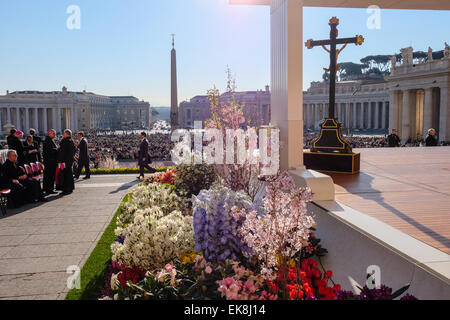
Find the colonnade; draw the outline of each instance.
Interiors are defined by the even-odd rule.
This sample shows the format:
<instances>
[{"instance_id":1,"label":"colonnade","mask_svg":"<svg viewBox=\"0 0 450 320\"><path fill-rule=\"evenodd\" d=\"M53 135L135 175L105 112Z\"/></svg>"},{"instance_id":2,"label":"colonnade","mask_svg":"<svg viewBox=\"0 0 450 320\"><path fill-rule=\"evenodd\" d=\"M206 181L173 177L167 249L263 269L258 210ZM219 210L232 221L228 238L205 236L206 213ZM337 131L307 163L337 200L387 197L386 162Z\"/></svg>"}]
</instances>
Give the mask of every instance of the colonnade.
<instances>
[{"instance_id":1,"label":"colonnade","mask_svg":"<svg viewBox=\"0 0 450 320\"><path fill-rule=\"evenodd\" d=\"M367 101L365 102L352 102L336 103L335 113L335 117L345 128L375 130L387 130L389 127L389 102L385 101L371 102L373 101ZM304 123L306 129L318 129L320 124L328 115L328 103L310 103L304 105Z\"/></svg>"},{"instance_id":2,"label":"colonnade","mask_svg":"<svg viewBox=\"0 0 450 320\"><path fill-rule=\"evenodd\" d=\"M394 90L390 91L390 111L392 115L390 119L390 129L397 129L401 138L403 143L407 142L410 139L414 140L426 137L429 128L434 128L437 132L441 142L450 140L450 89L446 86L440 86L438 87L432 87L416 89L412 89Z\"/></svg>"},{"instance_id":3,"label":"colonnade","mask_svg":"<svg viewBox=\"0 0 450 320\"><path fill-rule=\"evenodd\" d=\"M4 125L9 124L13 125L18 129L27 133L30 128L35 128L38 132L46 134L49 129L54 129L59 133L66 129L78 130L78 110L75 106L69 107L21 106L0 106L0 127L2 132Z\"/></svg>"}]
</instances>

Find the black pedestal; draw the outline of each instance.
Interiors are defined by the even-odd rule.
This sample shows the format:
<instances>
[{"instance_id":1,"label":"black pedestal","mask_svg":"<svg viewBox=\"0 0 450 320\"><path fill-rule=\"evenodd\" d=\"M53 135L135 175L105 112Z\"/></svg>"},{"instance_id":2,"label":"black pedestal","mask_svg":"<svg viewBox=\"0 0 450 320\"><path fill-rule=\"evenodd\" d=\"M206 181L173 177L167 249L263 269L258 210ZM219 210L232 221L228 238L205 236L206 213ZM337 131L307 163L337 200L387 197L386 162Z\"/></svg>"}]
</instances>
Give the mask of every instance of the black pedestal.
<instances>
[{"instance_id":1,"label":"black pedestal","mask_svg":"<svg viewBox=\"0 0 450 320\"><path fill-rule=\"evenodd\" d=\"M338 173L342 173L353 174L359 173L360 169L360 153L351 153L347 154L341 153L333 153L311 152L304 152L304 164L307 169L319 171Z\"/></svg>"}]
</instances>

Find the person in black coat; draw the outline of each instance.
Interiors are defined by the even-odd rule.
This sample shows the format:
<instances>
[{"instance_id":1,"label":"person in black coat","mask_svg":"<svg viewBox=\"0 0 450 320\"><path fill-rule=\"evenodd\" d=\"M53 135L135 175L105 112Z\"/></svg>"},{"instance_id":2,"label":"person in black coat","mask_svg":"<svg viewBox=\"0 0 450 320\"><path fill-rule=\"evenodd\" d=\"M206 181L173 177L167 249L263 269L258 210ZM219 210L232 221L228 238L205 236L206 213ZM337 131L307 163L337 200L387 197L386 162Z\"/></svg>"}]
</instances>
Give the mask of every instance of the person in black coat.
<instances>
[{"instance_id":1,"label":"person in black coat","mask_svg":"<svg viewBox=\"0 0 450 320\"><path fill-rule=\"evenodd\" d=\"M33 141L33 137L30 135L28 136L27 136L26 140L23 144L24 151L25 155L25 160L27 164L34 163L38 162L39 160L38 154L39 152L38 144L37 143Z\"/></svg>"},{"instance_id":2,"label":"person in black coat","mask_svg":"<svg viewBox=\"0 0 450 320\"><path fill-rule=\"evenodd\" d=\"M401 143L401 139L399 138L398 133L396 129L392 129L392 133L388 136L388 143L389 147L400 147Z\"/></svg>"},{"instance_id":3,"label":"person in black coat","mask_svg":"<svg viewBox=\"0 0 450 320\"><path fill-rule=\"evenodd\" d=\"M428 135L425 141L426 146L429 147L433 147L438 146L438 137L437 137L435 129L432 128L428 130Z\"/></svg>"},{"instance_id":4,"label":"person in black coat","mask_svg":"<svg viewBox=\"0 0 450 320\"><path fill-rule=\"evenodd\" d=\"M90 179L90 168L89 161L90 161L88 149L88 142L86 138L84 137L84 133L80 131L77 135L79 140L79 142L77 145L78 150L79 148L78 166L76 170L75 177L75 179L79 179L80 176L83 168L85 168L85 171L86 175L84 179Z\"/></svg>"},{"instance_id":5,"label":"person in black coat","mask_svg":"<svg viewBox=\"0 0 450 320\"><path fill-rule=\"evenodd\" d=\"M10 138L10 142L8 144L10 150L14 150L17 152L18 160L18 165L22 165L26 163L25 151L24 150L23 144L21 140L23 136L23 132L19 131L16 131L13 137Z\"/></svg>"},{"instance_id":6,"label":"person in black coat","mask_svg":"<svg viewBox=\"0 0 450 320\"><path fill-rule=\"evenodd\" d=\"M30 130L30 135L32 136L33 142L35 142L37 145L38 150L37 157L38 161L40 162L42 161L41 150L41 145L43 142L42 138L38 136L37 137L36 130L32 128Z\"/></svg>"},{"instance_id":7,"label":"person in black coat","mask_svg":"<svg viewBox=\"0 0 450 320\"><path fill-rule=\"evenodd\" d=\"M58 163L58 167L62 170L63 182L62 187L63 191L62 195L67 195L72 193L75 188L74 183L73 171L72 169L74 161L74 157L76 152L76 147L74 142L72 139L72 131L67 128L64 132L63 138L60 143L60 147L58 151L58 155L57 159Z\"/></svg>"},{"instance_id":8,"label":"person in black coat","mask_svg":"<svg viewBox=\"0 0 450 320\"><path fill-rule=\"evenodd\" d=\"M156 172L156 170L149 166L150 161L149 148L149 143L147 139L147 136L145 132L142 132L140 136L141 140L141 142L139 150L138 162L140 169L140 177L139 175L138 179L143 180L144 178L144 169L146 168L152 173Z\"/></svg>"},{"instance_id":9,"label":"person in black coat","mask_svg":"<svg viewBox=\"0 0 450 320\"><path fill-rule=\"evenodd\" d=\"M57 194L54 190L55 180L56 176L57 160L58 150L57 146L54 141L54 139L56 136L56 131L52 129L53 130L49 130L48 135L45 140L43 146L44 175L43 182L43 188L46 194Z\"/></svg>"},{"instance_id":10,"label":"person in black coat","mask_svg":"<svg viewBox=\"0 0 450 320\"><path fill-rule=\"evenodd\" d=\"M8 153L8 158L2 167L2 174L6 188L11 189L11 198L15 207L19 207L23 204L25 200L32 203L39 201L46 201L43 195L41 187L39 182L28 177L18 165L17 162L18 157L16 151L10 150Z\"/></svg>"},{"instance_id":11,"label":"person in black coat","mask_svg":"<svg viewBox=\"0 0 450 320\"><path fill-rule=\"evenodd\" d=\"M12 145L14 144L13 139L14 141L16 137L15 134L17 130L13 128L13 129L10 130L10 135L7 136L7 144L9 147L9 149L12 149L11 146Z\"/></svg>"}]
</instances>

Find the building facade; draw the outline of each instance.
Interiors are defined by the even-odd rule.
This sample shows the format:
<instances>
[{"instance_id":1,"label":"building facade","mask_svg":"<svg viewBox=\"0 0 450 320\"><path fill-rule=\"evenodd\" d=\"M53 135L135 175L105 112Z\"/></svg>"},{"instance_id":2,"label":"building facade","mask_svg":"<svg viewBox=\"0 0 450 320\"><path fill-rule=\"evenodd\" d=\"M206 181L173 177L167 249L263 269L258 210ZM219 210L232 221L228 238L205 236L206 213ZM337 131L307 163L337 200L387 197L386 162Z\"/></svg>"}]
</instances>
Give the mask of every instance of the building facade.
<instances>
[{"instance_id":1,"label":"building facade","mask_svg":"<svg viewBox=\"0 0 450 320\"><path fill-rule=\"evenodd\" d=\"M336 101L335 116L342 125L346 128L365 130L388 130L389 126L389 83L385 80L381 79L379 80L361 80L338 82L336 85ZM328 116L329 86L326 82L312 82L310 88L304 93L303 98L304 103L303 116L305 129L318 130L320 124L324 118Z\"/></svg>"},{"instance_id":2,"label":"building facade","mask_svg":"<svg viewBox=\"0 0 450 320\"><path fill-rule=\"evenodd\" d=\"M150 104L133 97L114 97L100 95L88 92L70 92L65 87L60 91L45 92L39 91L19 91L0 96L0 123L2 129L12 126L20 130L27 132L29 128L34 128L41 133L45 133L50 129L54 129L59 133L68 128L74 131L81 130L108 130L131 129L149 128L151 121L151 111Z\"/></svg>"},{"instance_id":3,"label":"building facade","mask_svg":"<svg viewBox=\"0 0 450 320\"><path fill-rule=\"evenodd\" d=\"M251 126L257 126L268 125L270 121L270 91L268 86L266 86L265 90L235 92L234 96L237 103L244 104L244 116ZM181 102L179 109L179 122L181 127L187 129L194 128L194 122L199 121L204 122L212 117L210 103L206 94L194 97L188 101ZM232 101L233 97L231 93L224 93L219 98L219 103L228 103Z\"/></svg>"},{"instance_id":4,"label":"building facade","mask_svg":"<svg viewBox=\"0 0 450 320\"><path fill-rule=\"evenodd\" d=\"M413 47L402 49L402 60L400 65L394 56L391 62L391 75L385 79L371 80L365 80L338 82L336 86L336 117L346 128L366 130L383 130L387 132L394 128L398 130L403 143L409 140L420 140L426 136L428 129L433 128L438 132L440 142L450 142L450 47L446 44L443 59L433 61L433 52L429 48L428 59L419 60L415 62L413 58ZM317 130L319 125L328 114L328 101L329 85L324 82L313 82L310 87L303 95L304 106L303 111L304 125L306 129L313 129Z\"/></svg>"}]
</instances>

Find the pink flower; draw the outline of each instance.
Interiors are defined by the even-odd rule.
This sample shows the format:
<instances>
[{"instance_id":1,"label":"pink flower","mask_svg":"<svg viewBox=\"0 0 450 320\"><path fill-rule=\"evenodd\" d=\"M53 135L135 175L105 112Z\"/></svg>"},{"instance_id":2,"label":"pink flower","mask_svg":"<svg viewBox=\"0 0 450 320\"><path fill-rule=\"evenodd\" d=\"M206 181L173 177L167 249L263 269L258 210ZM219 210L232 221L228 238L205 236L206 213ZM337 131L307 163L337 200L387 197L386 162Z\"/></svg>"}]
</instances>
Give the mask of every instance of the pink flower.
<instances>
[{"instance_id":1,"label":"pink flower","mask_svg":"<svg viewBox=\"0 0 450 320\"><path fill-rule=\"evenodd\" d=\"M212 272L212 268L209 266L208 265L205 269L205 273L207 274L211 274Z\"/></svg>"},{"instance_id":2,"label":"pink flower","mask_svg":"<svg viewBox=\"0 0 450 320\"><path fill-rule=\"evenodd\" d=\"M164 268L167 272L171 273L174 268L173 267L171 264L166 264L165 268Z\"/></svg>"}]
</instances>

